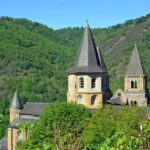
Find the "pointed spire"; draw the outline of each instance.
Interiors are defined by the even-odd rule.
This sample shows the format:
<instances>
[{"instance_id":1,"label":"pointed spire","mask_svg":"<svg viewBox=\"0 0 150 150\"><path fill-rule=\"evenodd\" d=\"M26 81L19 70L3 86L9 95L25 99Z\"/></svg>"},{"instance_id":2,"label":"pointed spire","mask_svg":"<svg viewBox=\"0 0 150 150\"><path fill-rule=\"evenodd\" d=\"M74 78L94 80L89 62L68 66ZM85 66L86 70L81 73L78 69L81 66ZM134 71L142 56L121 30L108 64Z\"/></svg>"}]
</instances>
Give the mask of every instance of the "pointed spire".
<instances>
[{"instance_id":1,"label":"pointed spire","mask_svg":"<svg viewBox=\"0 0 150 150\"><path fill-rule=\"evenodd\" d=\"M141 76L145 75L145 71L143 66L141 62L138 50L136 42L135 42L132 54L130 60L126 73L127 76Z\"/></svg>"},{"instance_id":2,"label":"pointed spire","mask_svg":"<svg viewBox=\"0 0 150 150\"><path fill-rule=\"evenodd\" d=\"M106 70L101 66L101 62L99 61L102 61L101 56L102 56L98 51L95 45L95 44L89 25L87 20L87 23L84 33L83 37L79 51L75 66L70 69L69 72L70 73L85 73L83 72L92 73L96 73L105 72Z\"/></svg>"},{"instance_id":3,"label":"pointed spire","mask_svg":"<svg viewBox=\"0 0 150 150\"><path fill-rule=\"evenodd\" d=\"M12 101L11 106L9 107L14 108L21 109L22 107L22 105L19 98L18 93L19 92L15 91Z\"/></svg>"}]
</instances>

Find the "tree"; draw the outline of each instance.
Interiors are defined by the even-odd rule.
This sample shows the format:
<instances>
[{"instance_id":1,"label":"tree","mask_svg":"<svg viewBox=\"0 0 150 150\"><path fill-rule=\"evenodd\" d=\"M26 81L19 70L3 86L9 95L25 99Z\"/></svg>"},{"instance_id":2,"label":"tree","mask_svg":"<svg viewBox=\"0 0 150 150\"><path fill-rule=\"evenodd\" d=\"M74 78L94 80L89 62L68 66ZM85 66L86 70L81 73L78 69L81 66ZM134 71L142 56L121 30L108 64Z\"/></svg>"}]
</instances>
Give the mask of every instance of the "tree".
<instances>
[{"instance_id":1,"label":"tree","mask_svg":"<svg viewBox=\"0 0 150 150\"><path fill-rule=\"evenodd\" d=\"M23 141L18 143L17 145L17 149L23 149L21 150L29 149L27 150L38 149L81 149L82 145L82 134L84 127L85 129L86 124L90 117L90 114L87 108L86 109L83 105L79 105L71 103L56 103L48 106L42 114L39 120L39 121L35 127L29 134L27 141L23 142Z\"/></svg>"},{"instance_id":2,"label":"tree","mask_svg":"<svg viewBox=\"0 0 150 150\"><path fill-rule=\"evenodd\" d=\"M6 133L7 125L5 125L9 122L7 122L7 118L4 117L4 115L0 114L0 139L4 137Z\"/></svg>"},{"instance_id":3,"label":"tree","mask_svg":"<svg viewBox=\"0 0 150 150\"><path fill-rule=\"evenodd\" d=\"M83 140L87 148L90 147L94 147L95 149L103 144L106 139L110 138L118 132L120 132L124 133L127 137L130 136L138 136L139 132L139 121L144 117L145 113L145 111L141 108L133 107L123 106L118 109L119 108L107 107L109 106L105 107L101 109L99 109L93 114L92 118L86 127L83 134Z\"/></svg>"}]
</instances>

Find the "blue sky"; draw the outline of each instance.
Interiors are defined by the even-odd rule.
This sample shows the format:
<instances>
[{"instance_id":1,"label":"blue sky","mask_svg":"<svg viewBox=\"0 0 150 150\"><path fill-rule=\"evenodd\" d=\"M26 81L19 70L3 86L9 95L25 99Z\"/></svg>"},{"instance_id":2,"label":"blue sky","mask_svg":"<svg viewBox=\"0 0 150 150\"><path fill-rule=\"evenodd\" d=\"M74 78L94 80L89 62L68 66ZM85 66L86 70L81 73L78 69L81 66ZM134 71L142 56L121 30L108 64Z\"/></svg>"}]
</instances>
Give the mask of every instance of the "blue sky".
<instances>
[{"instance_id":1,"label":"blue sky","mask_svg":"<svg viewBox=\"0 0 150 150\"><path fill-rule=\"evenodd\" d=\"M85 25L85 21L88 19L91 27L106 27L120 23L124 22L126 20L139 17L147 14L150 13L150 0L0 0L0 16L8 16L18 18L25 18L45 24L55 29L66 27L75 27L79 26L80 27Z\"/></svg>"}]
</instances>

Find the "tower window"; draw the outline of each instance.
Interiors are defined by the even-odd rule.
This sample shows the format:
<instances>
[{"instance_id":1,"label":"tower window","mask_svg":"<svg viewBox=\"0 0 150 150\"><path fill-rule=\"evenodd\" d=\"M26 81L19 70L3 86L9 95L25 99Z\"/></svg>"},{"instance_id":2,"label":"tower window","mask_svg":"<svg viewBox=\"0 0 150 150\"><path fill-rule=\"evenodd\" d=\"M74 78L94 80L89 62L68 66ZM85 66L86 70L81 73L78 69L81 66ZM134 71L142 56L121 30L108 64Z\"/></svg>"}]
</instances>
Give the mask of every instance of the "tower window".
<instances>
[{"instance_id":1,"label":"tower window","mask_svg":"<svg viewBox=\"0 0 150 150\"><path fill-rule=\"evenodd\" d=\"M132 100L130 103L132 107L134 102Z\"/></svg>"},{"instance_id":2,"label":"tower window","mask_svg":"<svg viewBox=\"0 0 150 150\"><path fill-rule=\"evenodd\" d=\"M137 81L131 81L131 86L132 90L133 88L137 88Z\"/></svg>"},{"instance_id":3,"label":"tower window","mask_svg":"<svg viewBox=\"0 0 150 150\"><path fill-rule=\"evenodd\" d=\"M85 78L81 77L79 79L79 86L80 88L84 88L84 79Z\"/></svg>"},{"instance_id":4,"label":"tower window","mask_svg":"<svg viewBox=\"0 0 150 150\"><path fill-rule=\"evenodd\" d=\"M96 103L96 95L95 95L91 97L91 106L95 105Z\"/></svg>"},{"instance_id":5,"label":"tower window","mask_svg":"<svg viewBox=\"0 0 150 150\"><path fill-rule=\"evenodd\" d=\"M134 87L137 88L137 81L134 82Z\"/></svg>"},{"instance_id":6,"label":"tower window","mask_svg":"<svg viewBox=\"0 0 150 150\"><path fill-rule=\"evenodd\" d=\"M96 86L96 79L94 78L92 78L91 88L95 88Z\"/></svg>"},{"instance_id":7,"label":"tower window","mask_svg":"<svg viewBox=\"0 0 150 150\"><path fill-rule=\"evenodd\" d=\"M134 81L131 81L131 88L134 88Z\"/></svg>"}]
</instances>

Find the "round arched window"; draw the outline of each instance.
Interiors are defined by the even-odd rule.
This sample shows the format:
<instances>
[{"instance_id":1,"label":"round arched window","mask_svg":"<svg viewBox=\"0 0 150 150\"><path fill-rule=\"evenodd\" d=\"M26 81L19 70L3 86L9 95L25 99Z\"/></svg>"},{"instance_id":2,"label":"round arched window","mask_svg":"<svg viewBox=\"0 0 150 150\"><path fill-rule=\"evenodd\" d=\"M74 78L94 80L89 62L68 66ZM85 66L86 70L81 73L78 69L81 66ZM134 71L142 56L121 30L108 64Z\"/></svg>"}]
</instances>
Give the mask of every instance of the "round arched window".
<instances>
[{"instance_id":1,"label":"round arched window","mask_svg":"<svg viewBox=\"0 0 150 150\"><path fill-rule=\"evenodd\" d=\"M91 106L95 105L96 103L96 95L93 95L91 98Z\"/></svg>"}]
</instances>

